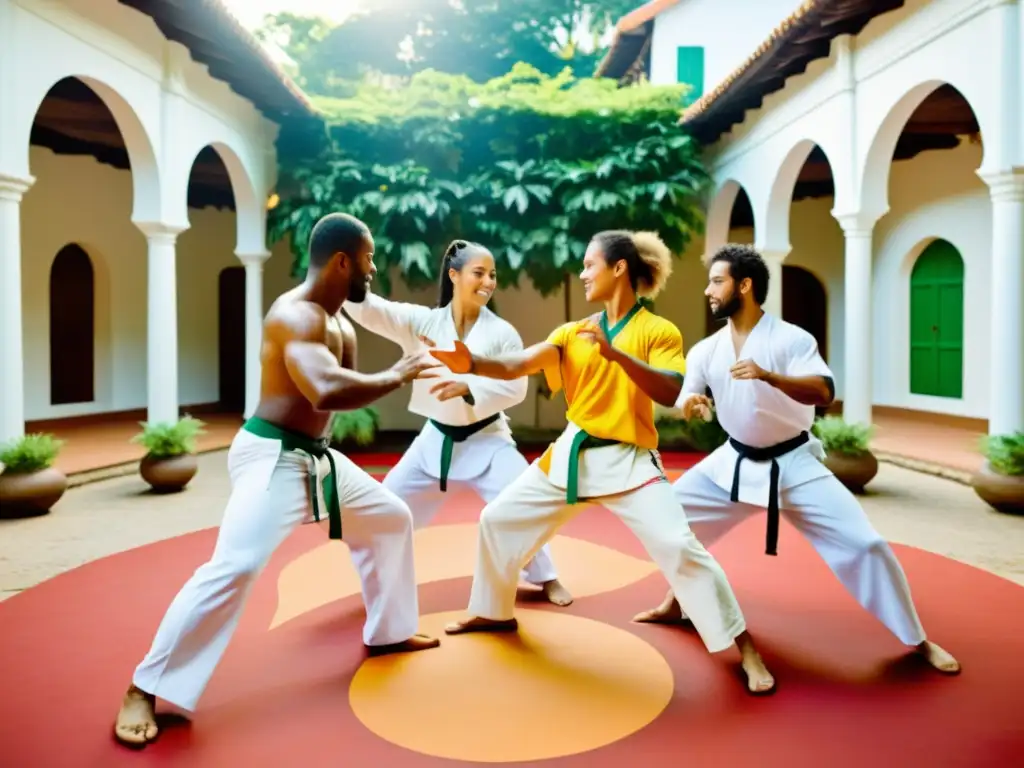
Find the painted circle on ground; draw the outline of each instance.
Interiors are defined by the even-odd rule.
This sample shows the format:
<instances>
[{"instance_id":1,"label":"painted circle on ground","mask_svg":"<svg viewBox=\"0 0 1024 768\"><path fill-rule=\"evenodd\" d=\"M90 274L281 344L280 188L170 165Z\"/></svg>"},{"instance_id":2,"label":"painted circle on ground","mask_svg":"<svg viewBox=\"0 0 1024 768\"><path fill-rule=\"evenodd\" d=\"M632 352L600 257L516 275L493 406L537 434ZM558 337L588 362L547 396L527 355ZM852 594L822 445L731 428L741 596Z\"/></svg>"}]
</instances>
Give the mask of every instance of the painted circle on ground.
<instances>
[{"instance_id":1,"label":"painted circle on ground","mask_svg":"<svg viewBox=\"0 0 1024 768\"><path fill-rule=\"evenodd\" d=\"M501 763L549 759L597 749L629 736L654 721L672 701L674 683L672 670L662 654L638 636L605 623L554 611L518 610L519 633L443 635L443 625L466 616L463 611L436 613L421 617L421 631L442 637L440 648L412 654L368 659L351 681L349 697L353 713L372 733L394 744L427 755L466 761Z\"/></svg>"}]
</instances>

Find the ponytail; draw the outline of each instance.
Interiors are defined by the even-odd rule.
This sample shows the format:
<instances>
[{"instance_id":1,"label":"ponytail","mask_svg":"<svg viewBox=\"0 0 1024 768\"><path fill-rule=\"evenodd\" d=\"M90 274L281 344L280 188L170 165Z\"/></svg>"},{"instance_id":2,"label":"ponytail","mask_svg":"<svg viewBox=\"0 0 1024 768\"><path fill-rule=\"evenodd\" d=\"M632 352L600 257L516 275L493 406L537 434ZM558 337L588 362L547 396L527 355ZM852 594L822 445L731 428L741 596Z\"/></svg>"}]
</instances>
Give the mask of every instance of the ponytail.
<instances>
[{"instance_id":1,"label":"ponytail","mask_svg":"<svg viewBox=\"0 0 1024 768\"><path fill-rule=\"evenodd\" d=\"M440 265L439 288L437 307L442 308L451 303L454 295L454 287L449 274L450 269L461 270L473 252L483 247L465 240L458 239L451 242L445 251Z\"/></svg>"}]
</instances>

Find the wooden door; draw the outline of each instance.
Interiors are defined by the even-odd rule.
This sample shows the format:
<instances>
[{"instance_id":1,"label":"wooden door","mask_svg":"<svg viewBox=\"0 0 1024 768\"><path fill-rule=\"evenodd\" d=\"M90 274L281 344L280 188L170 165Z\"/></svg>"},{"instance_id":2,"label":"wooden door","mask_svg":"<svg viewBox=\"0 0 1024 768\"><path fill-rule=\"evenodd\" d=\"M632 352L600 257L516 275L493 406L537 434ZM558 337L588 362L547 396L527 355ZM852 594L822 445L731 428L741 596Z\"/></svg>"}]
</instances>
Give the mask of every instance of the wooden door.
<instances>
[{"instance_id":1,"label":"wooden door","mask_svg":"<svg viewBox=\"0 0 1024 768\"><path fill-rule=\"evenodd\" d=\"M961 399L963 387L963 298L964 264L961 256L955 247L945 240L936 240L923 251L915 263L910 280L910 393Z\"/></svg>"},{"instance_id":2,"label":"wooden door","mask_svg":"<svg viewBox=\"0 0 1024 768\"><path fill-rule=\"evenodd\" d=\"M53 405L94 402L95 397L94 387L95 373L95 284L93 267L89 256L79 245L69 244L58 253L51 268L49 287L50 400Z\"/></svg>"},{"instance_id":3,"label":"wooden door","mask_svg":"<svg viewBox=\"0 0 1024 768\"><path fill-rule=\"evenodd\" d=\"M243 266L223 268L219 277L219 408L225 413L240 413L244 411L245 401L245 271Z\"/></svg>"}]
</instances>

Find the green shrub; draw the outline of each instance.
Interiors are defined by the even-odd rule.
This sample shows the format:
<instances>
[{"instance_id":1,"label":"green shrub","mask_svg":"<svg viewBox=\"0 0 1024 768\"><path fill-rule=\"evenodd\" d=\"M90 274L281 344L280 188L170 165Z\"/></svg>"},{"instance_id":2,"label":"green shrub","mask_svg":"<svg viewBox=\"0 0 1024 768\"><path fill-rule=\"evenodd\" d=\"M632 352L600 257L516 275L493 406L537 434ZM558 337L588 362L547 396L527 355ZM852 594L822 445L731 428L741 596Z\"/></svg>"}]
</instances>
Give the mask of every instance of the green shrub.
<instances>
[{"instance_id":1,"label":"green shrub","mask_svg":"<svg viewBox=\"0 0 1024 768\"><path fill-rule=\"evenodd\" d=\"M27 474L48 468L52 465L64 443L51 434L39 433L26 435L11 442L0 448L0 462L4 467L3 471L12 474Z\"/></svg>"},{"instance_id":2,"label":"green shrub","mask_svg":"<svg viewBox=\"0 0 1024 768\"><path fill-rule=\"evenodd\" d=\"M1024 431L1018 431L1012 434L984 436L981 441L981 450L994 471L1000 474L1010 476L1024 476Z\"/></svg>"},{"instance_id":3,"label":"green shrub","mask_svg":"<svg viewBox=\"0 0 1024 768\"><path fill-rule=\"evenodd\" d=\"M664 413L656 417L656 427L659 437L659 449L664 450L694 450L699 452L710 453L722 445L729 437L718 421L716 412L712 411L712 418L709 422L699 418L686 420Z\"/></svg>"},{"instance_id":4,"label":"green shrub","mask_svg":"<svg viewBox=\"0 0 1024 768\"><path fill-rule=\"evenodd\" d=\"M140 422L144 430L132 438L131 442L141 444L146 450L148 455L154 458L167 458L194 453L196 449L196 437L205 433L204 422L187 415L176 422L171 423L165 422L152 423Z\"/></svg>"},{"instance_id":5,"label":"green shrub","mask_svg":"<svg viewBox=\"0 0 1024 768\"><path fill-rule=\"evenodd\" d=\"M870 442L874 432L874 425L848 423L839 416L830 415L816 419L812 427L812 432L822 443L826 453L855 457L864 455L870 452Z\"/></svg>"},{"instance_id":6,"label":"green shrub","mask_svg":"<svg viewBox=\"0 0 1024 768\"><path fill-rule=\"evenodd\" d=\"M379 413L374 407L366 407L354 410L338 412L333 416L331 424L331 434L333 442L340 444L349 440L361 446L367 446L373 442L379 427Z\"/></svg>"}]
</instances>

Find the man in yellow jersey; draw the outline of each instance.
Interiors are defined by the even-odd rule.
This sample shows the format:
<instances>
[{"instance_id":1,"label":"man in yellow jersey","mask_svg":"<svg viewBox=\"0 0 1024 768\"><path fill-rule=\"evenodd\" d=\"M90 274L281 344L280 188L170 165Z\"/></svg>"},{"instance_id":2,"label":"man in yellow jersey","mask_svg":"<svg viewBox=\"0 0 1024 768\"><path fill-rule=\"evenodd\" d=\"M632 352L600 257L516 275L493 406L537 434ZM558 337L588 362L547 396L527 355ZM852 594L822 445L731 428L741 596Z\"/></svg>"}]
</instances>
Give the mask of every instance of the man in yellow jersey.
<instances>
[{"instance_id":1,"label":"man in yellow jersey","mask_svg":"<svg viewBox=\"0 0 1024 768\"><path fill-rule=\"evenodd\" d=\"M515 631L514 604L520 568L570 519L590 503L599 502L621 517L637 536L673 588L710 653L738 646L751 693L771 692L775 681L764 665L746 628L743 614L722 569L690 531L683 509L674 497L657 453L654 402L673 406L681 390L685 365L681 334L673 324L638 305L638 296L653 298L664 286L672 269L669 250L655 233L608 231L594 236L587 250L581 275L588 301L605 303L603 313L558 327L546 341L519 352L489 359L474 355L457 340L454 350L431 349L431 353L454 372L510 380L544 371L553 391L565 387L568 427L546 452L483 510L480 521L478 557L469 606L470 617L445 628L448 634L479 631Z\"/></svg>"}]
</instances>

